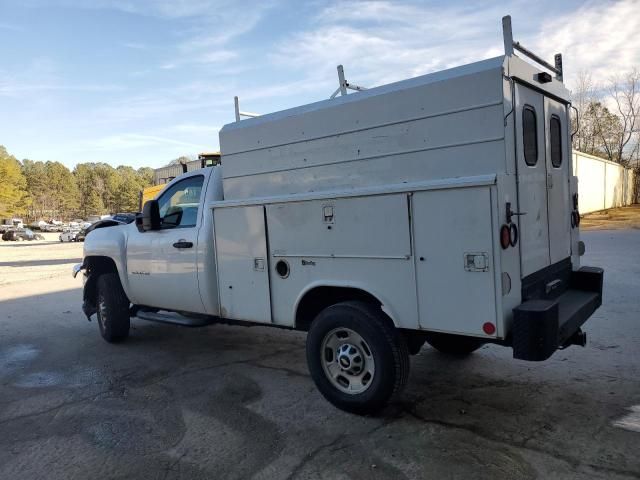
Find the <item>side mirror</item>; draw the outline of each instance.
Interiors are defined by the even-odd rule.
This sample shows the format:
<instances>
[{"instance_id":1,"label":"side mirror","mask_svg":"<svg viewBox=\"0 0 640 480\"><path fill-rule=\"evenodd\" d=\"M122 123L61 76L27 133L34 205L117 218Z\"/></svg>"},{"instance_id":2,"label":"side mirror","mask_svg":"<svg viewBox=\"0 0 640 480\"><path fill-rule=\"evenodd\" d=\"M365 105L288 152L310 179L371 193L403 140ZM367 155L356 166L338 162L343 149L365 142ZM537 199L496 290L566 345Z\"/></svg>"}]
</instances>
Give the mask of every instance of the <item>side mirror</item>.
<instances>
[{"instance_id":1,"label":"side mirror","mask_svg":"<svg viewBox=\"0 0 640 480\"><path fill-rule=\"evenodd\" d=\"M142 213L136 216L136 225L139 231L142 232L153 230L159 230L161 227L161 220L159 210L159 205L157 200L149 200L144 204Z\"/></svg>"}]
</instances>

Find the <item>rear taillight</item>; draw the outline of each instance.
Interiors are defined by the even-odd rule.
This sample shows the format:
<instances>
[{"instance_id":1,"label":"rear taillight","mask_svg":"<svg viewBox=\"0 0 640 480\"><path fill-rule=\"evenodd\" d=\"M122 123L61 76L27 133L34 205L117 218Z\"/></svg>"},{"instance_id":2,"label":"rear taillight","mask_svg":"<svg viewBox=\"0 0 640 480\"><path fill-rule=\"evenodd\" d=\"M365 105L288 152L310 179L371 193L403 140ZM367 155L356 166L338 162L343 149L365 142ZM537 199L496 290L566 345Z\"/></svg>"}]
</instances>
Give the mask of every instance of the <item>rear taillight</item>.
<instances>
[{"instance_id":1,"label":"rear taillight","mask_svg":"<svg viewBox=\"0 0 640 480\"><path fill-rule=\"evenodd\" d=\"M511 236L510 229L508 225L504 224L501 228L500 233L500 242L501 246L503 249L507 249L510 245L511 241Z\"/></svg>"},{"instance_id":2,"label":"rear taillight","mask_svg":"<svg viewBox=\"0 0 640 480\"><path fill-rule=\"evenodd\" d=\"M494 324L490 322L485 322L483 325L483 332L488 335L494 335L496 330L496 328Z\"/></svg>"},{"instance_id":3,"label":"rear taillight","mask_svg":"<svg viewBox=\"0 0 640 480\"><path fill-rule=\"evenodd\" d=\"M506 249L510 246L515 247L518 241L518 231L517 227L513 222L508 224L502 224L500 231L500 243L502 248Z\"/></svg>"}]
</instances>

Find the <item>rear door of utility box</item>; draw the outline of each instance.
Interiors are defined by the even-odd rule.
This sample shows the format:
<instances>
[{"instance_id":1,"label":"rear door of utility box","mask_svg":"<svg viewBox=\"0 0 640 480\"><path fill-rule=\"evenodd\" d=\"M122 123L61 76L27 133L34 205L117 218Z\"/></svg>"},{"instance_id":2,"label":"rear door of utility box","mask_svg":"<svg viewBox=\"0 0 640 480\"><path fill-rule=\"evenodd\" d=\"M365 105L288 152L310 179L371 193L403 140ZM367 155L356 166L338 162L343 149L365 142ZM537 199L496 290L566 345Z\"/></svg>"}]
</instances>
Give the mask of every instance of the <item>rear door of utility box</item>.
<instances>
[{"instance_id":1,"label":"rear door of utility box","mask_svg":"<svg viewBox=\"0 0 640 480\"><path fill-rule=\"evenodd\" d=\"M415 192L412 198L412 211L415 246L415 257L419 315L421 328L451 333L494 337L496 332L488 336L482 328L487 321L497 330L496 313L493 231L490 187L477 187Z\"/></svg>"}]
</instances>

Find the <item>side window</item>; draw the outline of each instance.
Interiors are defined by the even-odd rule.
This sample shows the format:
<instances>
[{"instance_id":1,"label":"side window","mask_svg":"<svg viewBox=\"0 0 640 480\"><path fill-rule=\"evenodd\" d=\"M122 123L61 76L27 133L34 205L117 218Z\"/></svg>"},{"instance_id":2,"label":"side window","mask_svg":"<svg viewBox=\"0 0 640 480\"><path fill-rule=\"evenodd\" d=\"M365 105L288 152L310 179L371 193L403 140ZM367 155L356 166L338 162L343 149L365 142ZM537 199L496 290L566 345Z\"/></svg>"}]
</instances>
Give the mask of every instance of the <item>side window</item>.
<instances>
[{"instance_id":1,"label":"side window","mask_svg":"<svg viewBox=\"0 0 640 480\"><path fill-rule=\"evenodd\" d=\"M199 203L204 177L199 175L190 177L175 184L162 194L158 200L160 214L163 229L170 228L183 228L196 226Z\"/></svg>"},{"instance_id":2,"label":"side window","mask_svg":"<svg viewBox=\"0 0 640 480\"><path fill-rule=\"evenodd\" d=\"M551 156L551 160L553 167L558 168L562 165L562 149L561 126L560 118L556 115L552 115L550 121L550 138Z\"/></svg>"},{"instance_id":3,"label":"side window","mask_svg":"<svg viewBox=\"0 0 640 480\"><path fill-rule=\"evenodd\" d=\"M537 164L538 156L537 124L535 109L528 105L524 106L522 119L523 135L524 157L526 164L530 166L534 166Z\"/></svg>"}]
</instances>

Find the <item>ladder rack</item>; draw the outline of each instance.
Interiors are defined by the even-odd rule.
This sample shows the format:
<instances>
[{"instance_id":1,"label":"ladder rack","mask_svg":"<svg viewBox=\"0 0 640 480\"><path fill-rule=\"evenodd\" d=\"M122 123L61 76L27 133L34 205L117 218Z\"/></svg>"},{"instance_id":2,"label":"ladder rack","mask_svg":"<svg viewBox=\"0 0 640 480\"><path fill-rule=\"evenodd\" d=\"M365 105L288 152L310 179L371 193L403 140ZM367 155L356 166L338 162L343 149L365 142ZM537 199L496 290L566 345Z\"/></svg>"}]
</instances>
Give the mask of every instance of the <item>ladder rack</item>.
<instances>
[{"instance_id":1,"label":"ladder rack","mask_svg":"<svg viewBox=\"0 0 640 480\"><path fill-rule=\"evenodd\" d=\"M503 35L505 54L509 56L514 54L514 50L517 50L537 63L555 74L555 78L561 82L563 81L562 55L559 53L555 54L554 59L555 65L552 65L537 55L526 48L518 42L513 40L511 17L508 15L502 18Z\"/></svg>"}]
</instances>

